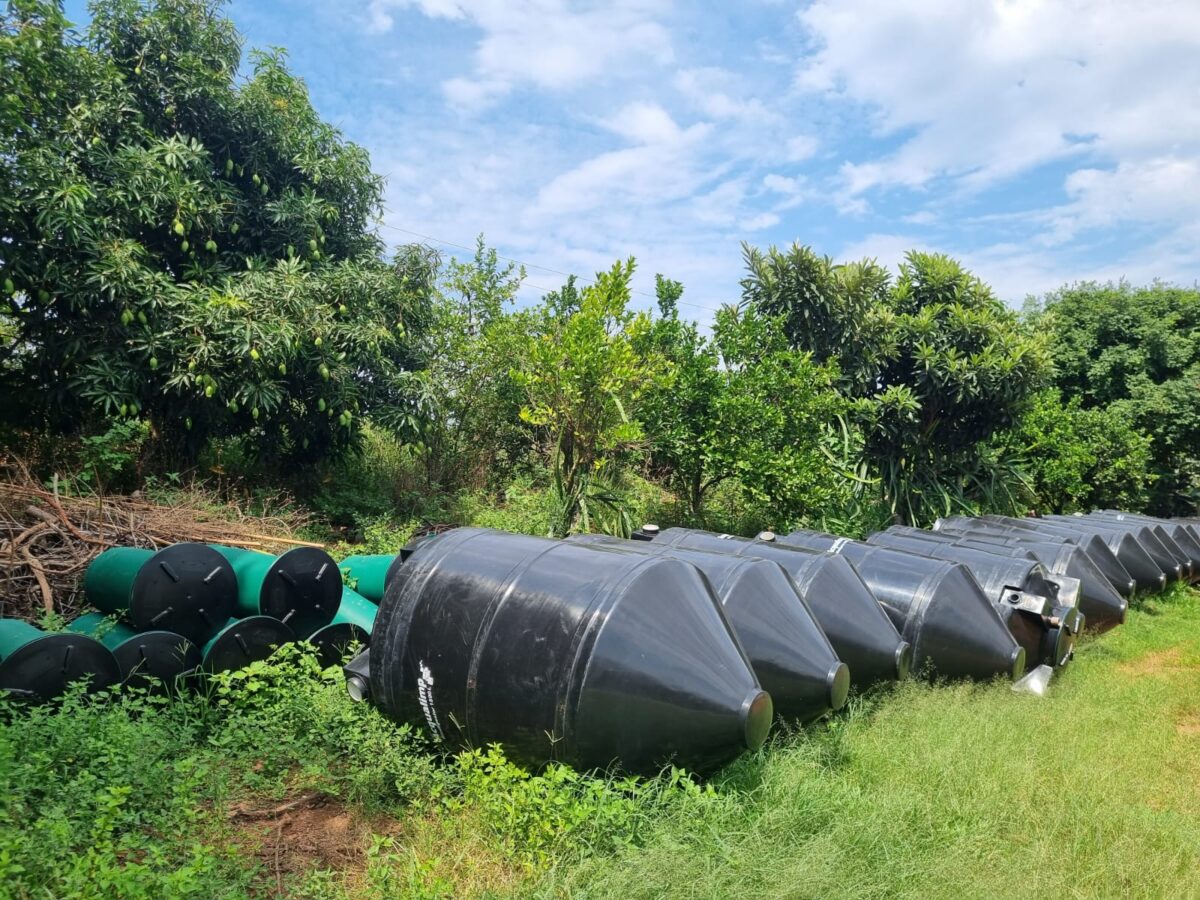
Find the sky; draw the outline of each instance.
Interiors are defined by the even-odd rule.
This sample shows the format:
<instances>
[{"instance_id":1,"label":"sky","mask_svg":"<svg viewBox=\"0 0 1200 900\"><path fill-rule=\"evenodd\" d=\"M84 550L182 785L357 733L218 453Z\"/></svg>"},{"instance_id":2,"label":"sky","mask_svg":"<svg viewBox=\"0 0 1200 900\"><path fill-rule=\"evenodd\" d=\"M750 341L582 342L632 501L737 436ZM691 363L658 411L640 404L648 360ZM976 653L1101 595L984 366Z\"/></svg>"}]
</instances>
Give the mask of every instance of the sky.
<instances>
[{"instance_id":1,"label":"sky","mask_svg":"<svg viewBox=\"0 0 1200 900\"><path fill-rule=\"evenodd\" d=\"M418 240L460 257L481 232L501 254L528 264L523 299L534 300L572 271L584 278L630 254L638 259L636 306L650 306L655 272L684 282L687 311L703 322L721 304L739 299L743 241L761 247L801 242L839 261L871 257L894 269L911 248L955 255L1013 305L1072 281L1159 278L1191 285L1200 277L1200 2L1193 0L746 0L704 3L667 0L233 0L226 9L250 47L284 46L322 116L370 151L375 170L388 177L382 235L392 244Z\"/></svg>"}]
</instances>

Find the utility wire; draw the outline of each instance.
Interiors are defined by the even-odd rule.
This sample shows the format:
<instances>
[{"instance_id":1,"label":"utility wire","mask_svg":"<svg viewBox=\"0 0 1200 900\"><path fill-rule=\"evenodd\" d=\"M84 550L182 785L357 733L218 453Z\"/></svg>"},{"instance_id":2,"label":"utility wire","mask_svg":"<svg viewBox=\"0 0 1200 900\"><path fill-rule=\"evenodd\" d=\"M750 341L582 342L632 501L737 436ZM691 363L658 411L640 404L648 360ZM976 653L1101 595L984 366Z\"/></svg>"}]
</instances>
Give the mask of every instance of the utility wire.
<instances>
[{"instance_id":1,"label":"utility wire","mask_svg":"<svg viewBox=\"0 0 1200 900\"><path fill-rule=\"evenodd\" d=\"M397 226L382 221L382 226L391 230L438 244L474 253L476 248ZM497 254L497 258L529 269L535 269L567 278L575 277L577 281L587 285L595 284L594 280L585 278L571 273ZM715 314L720 309L680 299L678 305L691 307ZM638 289L630 288L631 293L636 294L653 299L657 299L656 295ZM553 290L542 287L526 280L523 284L549 294Z\"/></svg>"}]
</instances>

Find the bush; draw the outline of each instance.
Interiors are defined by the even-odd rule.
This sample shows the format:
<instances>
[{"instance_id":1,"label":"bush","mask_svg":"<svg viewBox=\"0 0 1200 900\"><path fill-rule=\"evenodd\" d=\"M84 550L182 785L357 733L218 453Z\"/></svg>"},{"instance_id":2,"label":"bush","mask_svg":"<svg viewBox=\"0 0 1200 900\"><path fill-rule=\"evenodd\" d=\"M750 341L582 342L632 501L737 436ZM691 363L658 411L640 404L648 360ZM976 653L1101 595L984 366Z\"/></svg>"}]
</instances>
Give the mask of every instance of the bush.
<instances>
[{"instance_id":1,"label":"bush","mask_svg":"<svg viewBox=\"0 0 1200 900\"><path fill-rule=\"evenodd\" d=\"M1072 512L1103 508L1138 510L1144 508L1154 481L1151 438L1137 429L1133 418L1118 404L1107 407L1083 408L1077 397L1064 404L1055 390L1041 392L1017 428L1001 436L996 445L1018 457L1029 479L1032 495L1027 498L1030 507L1037 512Z\"/></svg>"}]
</instances>

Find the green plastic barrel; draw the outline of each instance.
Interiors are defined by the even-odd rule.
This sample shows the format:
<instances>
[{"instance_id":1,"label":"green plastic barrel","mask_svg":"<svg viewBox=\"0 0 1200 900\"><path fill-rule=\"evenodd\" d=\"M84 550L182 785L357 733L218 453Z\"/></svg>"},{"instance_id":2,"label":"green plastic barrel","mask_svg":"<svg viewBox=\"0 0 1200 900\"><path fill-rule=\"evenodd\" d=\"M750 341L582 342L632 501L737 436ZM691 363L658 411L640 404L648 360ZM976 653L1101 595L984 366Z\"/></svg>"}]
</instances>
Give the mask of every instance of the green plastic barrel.
<instances>
[{"instance_id":1,"label":"green plastic barrel","mask_svg":"<svg viewBox=\"0 0 1200 900\"><path fill-rule=\"evenodd\" d=\"M373 629L379 606L360 593L343 584L342 597L338 612L333 619L333 623L346 623L356 625L369 635Z\"/></svg>"},{"instance_id":2,"label":"green plastic barrel","mask_svg":"<svg viewBox=\"0 0 1200 900\"><path fill-rule=\"evenodd\" d=\"M136 631L162 630L179 634L196 644L202 644L213 636L233 613L237 594L237 583L232 566L226 559L206 545L195 543L179 543L158 551L128 547L113 548L102 553L91 562L85 575L84 590L90 604L103 612L126 618Z\"/></svg>"},{"instance_id":3,"label":"green plastic barrel","mask_svg":"<svg viewBox=\"0 0 1200 900\"><path fill-rule=\"evenodd\" d=\"M231 563L238 579L238 595L235 615L240 617L269 616L284 622L296 634L308 634L332 622L340 603L342 587L340 573L334 560L322 549L307 547L294 548L277 557L255 551L213 544L214 549Z\"/></svg>"},{"instance_id":4,"label":"green plastic barrel","mask_svg":"<svg viewBox=\"0 0 1200 900\"><path fill-rule=\"evenodd\" d=\"M47 701L61 695L71 683L86 680L89 693L102 690L120 682L120 669L111 651L98 641L85 635L68 633L47 633L21 620L6 618L0 620L0 693L12 698L35 702Z\"/></svg>"},{"instance_id":5,"label":"green plastic barrel","mask_svg":"<svg viewBox=\"0 0 1200 900\"><path fill-rule=\"evenodd\" d=\"M116 660L124 683L148 689L173 689L181 676L197 668L201 661L200 650L193 642L174 632L161 630L138 632L123 623L113 621L101 613L91 613L78 618L68 626L68 631L88 635L95 638L111 651Z\"/></svg>"},{"instance_id":6,"label":"green plastic barrel","mask_svg":"<svg viewBox=\"0 0 1200 900\"><path fill-rule=\"evenodd\" d=\"M266 659L280 646L295 640L295 634L289 626L278 619L268 616L252 616L241 619L231 619L203 649L201 667L206 672L218 672L242 668L256 661Z\"/></svg>"},{"instance_id":7,"label":"green plastic barrel","mask_svg":"<svg viewBox=\"0 0 1200 900\"><path fill-rule=\"evenodd\" d=\"M343 586L341 605L332 623L309 634L305 639L317 649L320 662L325 667L340 664L344 659L347 649L356 644L367 645L378 609L376 605L349 587Z\"/></svg>"},{"instance_id":8,"label":"green plastic barrel","mask_svg":"<svg viewBox=\"0 0 1200 900\"><path fill-rule=\"evenodd\" d=\"M346 580L354 590L375 603L381 602L388 582L402 563L401 555L397 554L382 554L378 555L357 555L345 557L339 565L346 576Z\"/></svg>"}]
</instances>

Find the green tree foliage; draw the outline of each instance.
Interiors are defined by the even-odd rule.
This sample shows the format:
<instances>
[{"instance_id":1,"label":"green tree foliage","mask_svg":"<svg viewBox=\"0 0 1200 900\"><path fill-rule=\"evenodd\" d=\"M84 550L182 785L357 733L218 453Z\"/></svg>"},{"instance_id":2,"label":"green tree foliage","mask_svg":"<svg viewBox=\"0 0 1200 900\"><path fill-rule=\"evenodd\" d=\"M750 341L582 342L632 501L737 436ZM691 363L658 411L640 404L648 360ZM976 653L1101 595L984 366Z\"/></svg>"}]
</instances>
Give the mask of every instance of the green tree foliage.
<instances>
[{"instance_id":1,"label":"green tree foliage","mask_svg":"<svg viewBox=\"0 0 1200 900\"><path fill-rule=\"evenodd\" d=\"M578 291L572 278L562 289L547 296L532 318L513 374L526 395L520 415L523 420L546 431L551 447L553 486L559 512L551 529L554 536L566 535L577 522L586 530L590 528L596 510L605 507L621 509L610 487L619 473L620 456L644 438L638 418L640 400L656 374L656 364L639 351L651 322L648 315L628 310L634 262L632 258L596 275L596 282ZM620 522L621 529L628 529L629 522Z\"/></svg>"},{"instance_id":2,"label":"green tree foliage","mask_svg":"<svg viewBox=\"0 0 1200 900\"><path fill-rule=\"evenodd\" d=\"M14 0L0 23L0 331L16 333L0 357L0 388L20 398L18 415L28 426L66 432L121 416L146 416L157 431L193 453L210 437L249 434L266 455L314 457L351 445L362 414L385 410L397 425L406 422L404 374L414 363L405 330L418 315L432 269L422 254L408 249L390 266L380 262L381 243L370 228L380 206L382 181L371 172L367 154L319 119L301 81L288 73L282 51L252 54L250 75L240 78L241 41L215 0L104 0L95 4L86 34L73 31L53 1Z\"/></svg>"},{"instance_id":3,"label":"green tree foliage","mask_svg":"<svg viewBox=\"0 0 1200 900\"><path fill-rule=\"evenodd\" d=\"M423 404L420 430L421 452L429 482L450 489L504 481L528 453L532 443L531 429L518 416L525 397L512 375L528 316L510 309L526 273L513 264L501 265L496 250L487 248L481 235L472 261L451 260L442 276L421 343L423 369L419 375Z\"/></svg>"},{"instance_id":4,"label":"green tree foliage","mask_svg":"<svg viewBox=\"0 0 1200 900\"><path fill-rule=\"evenodd\" d=\"M820 504L830 481L828 460L822 452L822 434L843 406L834 386L836 367L816 365L809 354L791 350L781 322L752 309L723 308L717 315L712 340L700 335L696 324L680 320L677 309L681 286L660 276L657 285L660 312L647 337L653 353L670 364L672 378L649 389L641 413L649 444L652 472L667 480L694 520L703 521L705 497L717 486L733 480L775 524L791 523Z\"/></svg>"},{"instance_id":5,"label":"green tree foliage","mask_svg":"<svg viewBox=\"0 0 1200 900\"><path fill-rule=\"evenodd\" d=\"M1036 513L1089 511L1096 508L1144 509L1153 480L1150 437L1138 431L1119 406L1083 408L1077 396L1064 404L1057 390L1049 389L1038 394L1030 408L1013 430L997 435L997 444L1021 461L1033 494L1027 499Z\"/></svg>"},{"instance_id":6,"label":"green tree foliage","mask_svg":"<svg viewBox=\"0 0 1200 900\"><path fill-rule=\"evenodd\" d=\"M894 283L871 261L838 267L800 246L788 252L746 250L748 274L743 281L743 301L762 312L783 316L793 347L812 352L819 362L838 362L843 369L842 388L852 402L852 417L863 433L862 452L894 517L914 523L977 499L989 499L997 489L996 473L1009 465L982 450L992 435L1013 425L1048 376L1048 356L1042 341L1021 328L1016 316L995 298L987 286L947 256L913 252L907 256Z\"/></svg>"},{"instance_id":7,"label":"green tree foliage","mask_svg":"<svg viewBox=\"0 0 1200 900\"><path fill-rule=\"evenodd\" d=\"M1153 438L1152 472L1157 477L1152 496L1152 509L1161 514L1179 514L1200 508L1200 291L1158 283L1137 288L1123 282L1106 284L1086 283L1066 287L1048 296L1037 324L1052 335L1058 385L1065 396L1079 398L1084 408L1113 408L1116 415Z\"/></svg>"}]
</instances>

